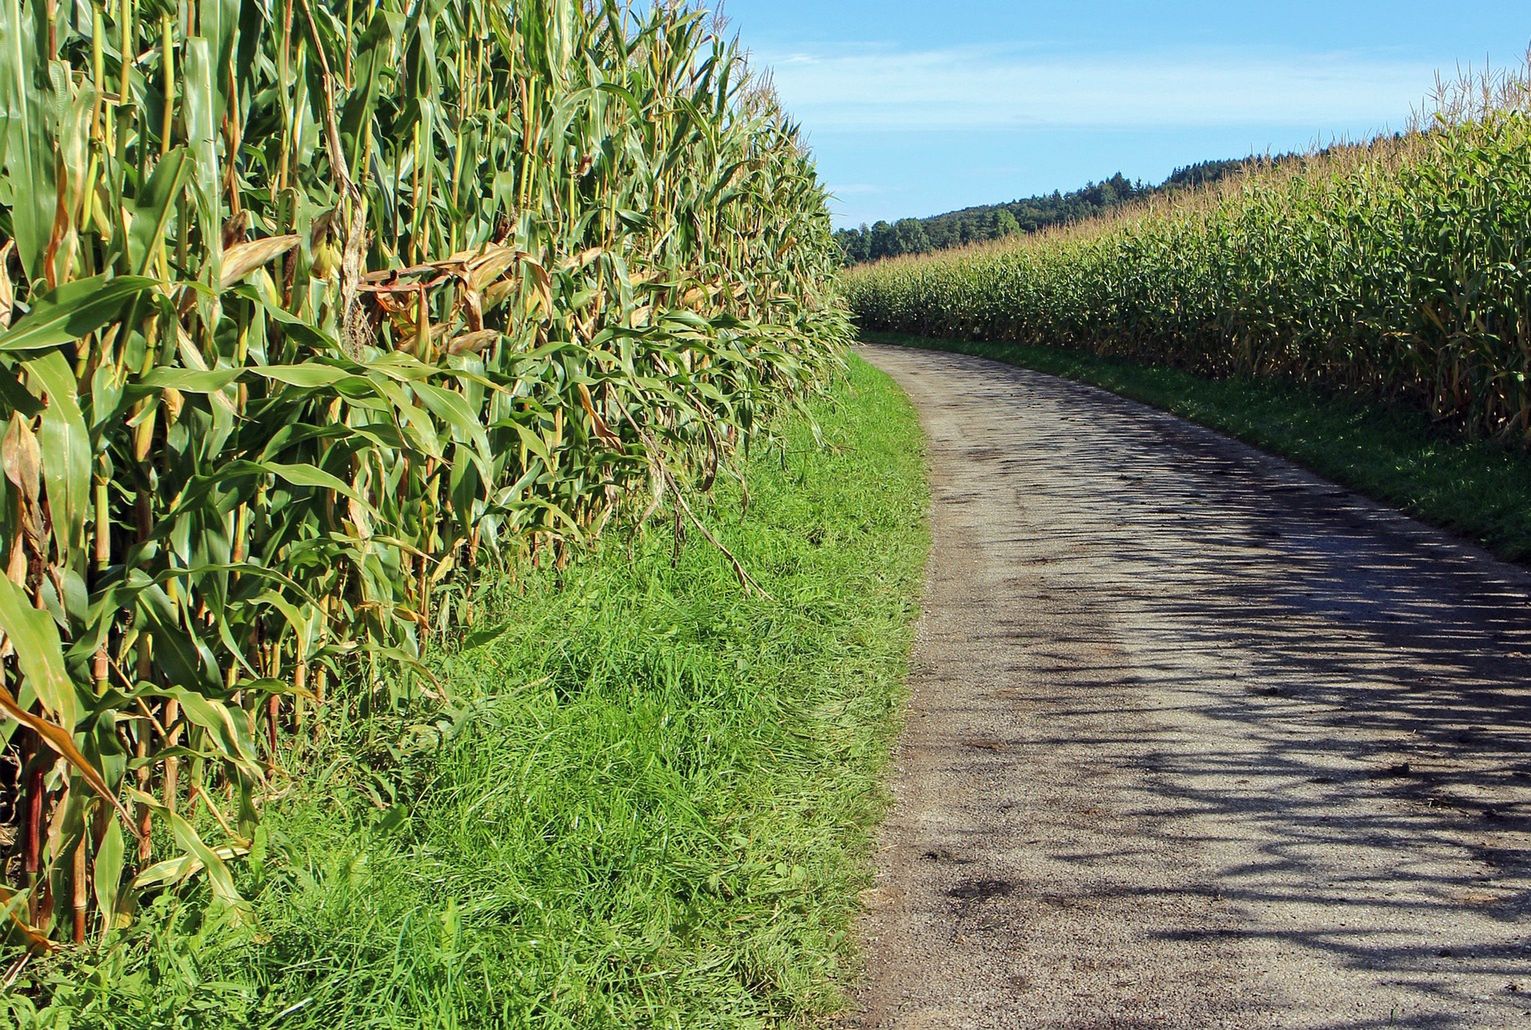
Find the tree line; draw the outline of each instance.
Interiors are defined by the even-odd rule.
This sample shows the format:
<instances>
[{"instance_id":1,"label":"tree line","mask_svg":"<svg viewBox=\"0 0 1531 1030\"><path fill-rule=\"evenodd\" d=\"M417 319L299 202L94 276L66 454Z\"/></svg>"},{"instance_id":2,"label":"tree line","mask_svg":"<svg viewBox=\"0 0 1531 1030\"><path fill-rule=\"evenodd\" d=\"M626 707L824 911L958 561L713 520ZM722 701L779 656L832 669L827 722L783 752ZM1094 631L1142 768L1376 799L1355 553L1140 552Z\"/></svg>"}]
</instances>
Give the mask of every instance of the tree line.
<instances>
[{"instance_id":1,"label":"tree line","mask_svg":"<svg viewBox=\"0 0 1531 1030\"><path fill-rule=\"evenodd\" d=\"M919 254L1026 233L1087 219L1146 196L1215 182L1260 158L1205 161L1178 168L1158 186L1128 179L1119 172L1106 179L1067 193L1056 191L1000 204L971 207L926 218L906 218L839 230L834 234L848 266L908 254Z\"/></svg>"}]
</instances>

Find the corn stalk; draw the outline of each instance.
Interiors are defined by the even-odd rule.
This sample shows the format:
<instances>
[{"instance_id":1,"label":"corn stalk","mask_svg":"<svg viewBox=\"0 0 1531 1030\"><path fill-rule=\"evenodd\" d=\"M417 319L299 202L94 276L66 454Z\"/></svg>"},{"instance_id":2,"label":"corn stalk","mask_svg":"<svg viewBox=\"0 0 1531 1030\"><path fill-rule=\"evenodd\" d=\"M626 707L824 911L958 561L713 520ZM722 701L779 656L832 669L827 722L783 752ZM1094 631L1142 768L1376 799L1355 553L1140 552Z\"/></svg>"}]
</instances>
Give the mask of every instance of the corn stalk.
<instances>
[{"instance_id":1,"label":"corn stalk","mask_svg":"<svg viewBox=\"0 0 1531 1030\"><path fill-rule=\"evenodd\" d=\"M130 917L143 895L200 876L228 919L243 913L229 864L246 849L264 792L288 756L321 746L327 710L406 701L428 640L461 622L474 585L519 563L592 540L613 516L643 509L653 485L702 482L760 430L765 412L816 387L847 334L822 188L792 125L702 13L668 3L634 14L623 3L532 0L510 6L459 0L110 0L0 0L0 512L6 572L0 583L0 733L13 774L4 785L3 894L12 940L37 949L102 936Z\"/></svg>"},{"instance_id":2,"label":"corn stalk","mask_svg":"<svg viewBox=\"0 0 1531 1030\"><path fill-rule=\"evenodd\" d=\"M1283 377L1412 405L1477 434L1531 446L1531 80L1522 72L1472 80L1441 90L1434 118L1404 136L1318 153L1301 162L1257 169L1230 185L1181 195L1108 218L996 245L857 267L844 274L844 289L862 325L873 329L1073 347L1183 367L1205 375Z\"/></svg>"}]
</instances>

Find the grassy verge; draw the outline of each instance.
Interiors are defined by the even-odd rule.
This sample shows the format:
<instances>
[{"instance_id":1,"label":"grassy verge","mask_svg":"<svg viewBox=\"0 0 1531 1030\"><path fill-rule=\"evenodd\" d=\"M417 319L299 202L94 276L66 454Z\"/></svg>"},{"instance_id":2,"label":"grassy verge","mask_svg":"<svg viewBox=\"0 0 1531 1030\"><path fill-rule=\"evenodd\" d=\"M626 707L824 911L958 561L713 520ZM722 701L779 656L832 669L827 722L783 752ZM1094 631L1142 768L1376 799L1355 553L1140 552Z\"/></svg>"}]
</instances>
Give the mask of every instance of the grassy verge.
<instances>
[{"instance_id":1,"label":"grassy verge","mask_svg":"<svg viewBox=\"0 0 1531 1030\"><path fill-rule=\"evenodd\" d=\"M870 833L885 804L880 779L895 728L926 539L918 426L906 401L883 375L854 360L848 381L816 409L823 446L803 419L791 425L786 450L750 460L748 513L738 490L721 490L708 520L772 598L742 595L727 560L699 538L685 544L672 568L673 537L663 526L607 547L562 574L537 574L499 595L473 635L436 663L451 702L419 724L349 732L331 760L274 806L238 876L255 914L241 927L211 916L199 895L165 896L104 952L31 968L10 996L21 1024L91 1027L505 1027L756 1026L832 1011L851 951L847 933L857 894L867 883ZM29 1017L21 989L51 993L52 1008Z\"/></svg>"},{"instance_id":2,"label":"grassy verge","mask_svg":"<svg viewBox=\"0 0 1531 1030\"><path fill-rule=\"evenodd\" d=\"M1291 383L1248 379L1209 380L1167 367L1146 365L1070 349L935 339L898 334L865 333L868 341L971 354L1092 384L1163 409L1291 459L1325 477L1478 542L1509 561L1531 561L1531 454L1468 439L1432 423L1425 415Z\"/></svg>"}]
</instances>

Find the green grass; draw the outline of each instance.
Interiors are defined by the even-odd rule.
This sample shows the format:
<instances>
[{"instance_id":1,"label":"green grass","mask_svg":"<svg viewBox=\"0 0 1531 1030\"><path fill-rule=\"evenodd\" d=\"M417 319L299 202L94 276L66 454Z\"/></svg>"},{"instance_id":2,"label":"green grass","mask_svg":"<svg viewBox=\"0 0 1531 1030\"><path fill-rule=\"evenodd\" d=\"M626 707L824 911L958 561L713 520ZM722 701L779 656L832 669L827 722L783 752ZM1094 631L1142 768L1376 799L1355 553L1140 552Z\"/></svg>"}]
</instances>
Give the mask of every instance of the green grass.
<instances>
[{"instance_id":1,"label":"green grass","mask_svg":"<svg viewBox=\"0 0 1531 1030\"><path fill-rule=\"evenodd\" d=\"M1504 558L1524 563L1531 559L1531 454L1488 442L1467 440L1454 430L1435 425L1421 413L1289 382L1240 378L1212 380L1163 366L1147 365L1066 348L936 339L901 334L863 333L864 340L975 355L1096 385L1173 413L1291 459L1325 477L1475 541Z\"/></svg>"},{"instance_id":2,"label":"green grass","mask_svg":"<svg viewBox=\"0 0 1531 1030\"><path fill-rule=\"evenodd\" d=\"M83 1027L748 1027L807 1019L834 1010L854 952L847 934L859 891L869 884L870 835L886 804L881 777L896 729L927 536L922 458L914 412L885 376L854 359L848 380L815 407L822 447L805 419L793 420L785 449L749 460L747 512L738 489L721 490L708 520L772 598L743 595L725 558L694 534L672 567L673 538L667 525L607 545L562 573L537 573L499 595L463 646L436 661L451 701L419 724L350 732L329 763L273 805L238 879L255 912L243 928L211 915L200 892L163 897L104 952L32 966L9 995L20 1024ZM52 993L52 1008L30 1017L24 991Z\"/></svg>"}]
</instances>

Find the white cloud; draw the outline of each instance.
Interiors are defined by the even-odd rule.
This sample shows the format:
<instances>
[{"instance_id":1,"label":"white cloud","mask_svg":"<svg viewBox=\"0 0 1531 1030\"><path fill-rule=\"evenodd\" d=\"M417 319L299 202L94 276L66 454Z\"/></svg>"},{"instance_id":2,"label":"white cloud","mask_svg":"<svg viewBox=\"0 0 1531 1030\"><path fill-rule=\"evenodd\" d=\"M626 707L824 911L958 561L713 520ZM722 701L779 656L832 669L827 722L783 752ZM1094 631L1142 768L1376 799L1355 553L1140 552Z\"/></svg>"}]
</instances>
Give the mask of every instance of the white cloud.
<instances>
[{"instance_id":1,"label":"white cloud","mask_svg":"<svg viewBox=\"0 0 1531 1030\"><path fill-rule=\"evenodd\" d=\"M1316 132L1347 124L1400 128L1431 88L1436 70L1426 62L1355 53L1200 52L1072 56L1013 49L975 48L913 50L863 45L852 50L759 54L758 62L769 66L787 109L811 131L898 130L1251 125L1312 126Z\"/></svg>"}]
</instances>

